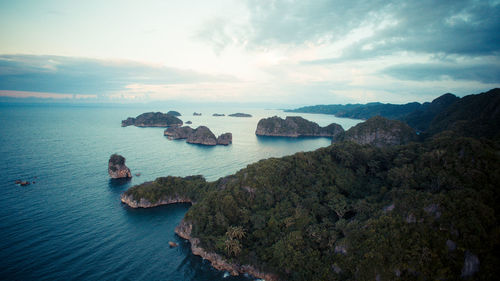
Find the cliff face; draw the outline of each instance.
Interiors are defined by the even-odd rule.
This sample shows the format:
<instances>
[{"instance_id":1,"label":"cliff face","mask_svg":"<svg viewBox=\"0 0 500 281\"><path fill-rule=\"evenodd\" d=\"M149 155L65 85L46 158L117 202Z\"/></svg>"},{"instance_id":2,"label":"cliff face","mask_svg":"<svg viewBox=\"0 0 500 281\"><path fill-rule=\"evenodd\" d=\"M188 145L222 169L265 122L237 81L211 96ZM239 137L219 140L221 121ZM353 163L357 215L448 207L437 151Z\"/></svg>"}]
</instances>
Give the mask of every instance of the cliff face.
<instances>
[{"instance_id":1,"label":"cliff face","mask_svg":"<svg viewBox=\"0 0 500 281\"><path fill-rule=\"evenodd\" d=\"M265 136L272 136L295 137L307 136L328 137L335 137L344 131L340 125L333 123L325 127L321 127L316 123L307 120L301 117L291 117L289 116L285 119L276 116L268 118L262 119L257 124L256 135Z\"/></svg>"},{"instance_id":2,"label":"cliff face","mask_svg":"<svg viewBox=\"0 0 500 281\"><path fill-rule=\"evenodd\" d=\"M217 139L214 134L210 131L210 129L205 126L200 126L196 129L192 131L194 132L188 135L187 140L188 143L208 145L212 146L217 144Z\"/></svg>"},{"instance_id":3,"label":"cliff face","mask_svg":"<svg viewBox=\"0 0 500 281\"><path fill-rule=\"evenodd\" d=\"M120 178L131 178L132 176L130 170L125 164L125 159L123 156L116 154L112 154L108 162L108 173L110 177L115 179Z\"/></svg>"},{"instance_id":4,"label":"cliff face","mask_svg":"<svg viewBox=\"0 0 500 281\"><path fill-rule=\"evenodd\" d=\"M351 128L339 137L339 141L352 141L361 144L370 144L379 147L405 144L418 138L414 130L406 124L402 122L394 120L390 120L380 116L370 118L370 119Z\"/></svg>"},{"instance_id":5,"label":"cliff face","mask_svg":"<svg viewBox=\"0 0 500 281\"><path fill-rule=\"evenodd\" d=\"M121 202L122 202L133 208L149 208L158 206L163 205L165 205L177 203L192 203L191 199L179 196L175 197L171 197L165 198L154 203L152 203L147 200L143 198L142 198L138 201L134 199L132 195L126 195L124 192L121 196Z\"/></svg>"},{"instance_id":6,"label":"cliff face","mask_svg":"<svg viewBox=\"0 0 500 281\"><path fill-rule=\"evenodd\" d=\"M170 127L165 130L163 134L172 140L175 139L187 139L188 144L189 143L213 146L214 145L228 145L232 143L232 133L227 133L220 135L217 139L215 136L210 130L210 129L204 126L201 126L196 129L193 129L187 126L182 127Z\"/></svg>"},{"instance_id":7,"label":"cliff face","mask_svg":"<svg viewBox=\"0 0 500 281\"><path fill-rule=\"evenodd\" d=\"M167 128L164 132L164 135L168 137L168 138L172 140L179 139L187 139L190 134L192 134L193 130L192 128L188 126L183 126L185 127L171 127Z\"/></svg>"},{"instance_id":8,"label":"cliff face","mask_svg":"<svg viewBox=\"0 0 500 281\"><path fill-rule=\"evenodd\" d=\"M182 126L183 121L172 115L159 112L147 112L149 113L144 113L140 115L135 118L130 117L122 121L122 127L133 125L139 127L161 127L178 126Z\"/></svg>"},{"instance_id":9,"label":"cliff face","mask_svg":"<svg viewBox=\"0 0 500 281\"><path fill-rule=\"evenodd\" d=\"M212 266L218 270L231 272L229 273L234 276L247 273L257 278L260 278L269 281L279 281L278 277L274 274L266 273L259 270L252 266L248 265L240 265L235 263L231 263L227 261L221 256L215 253L208 252L203 249L200 245L200 240L191 236L193 225L187 222L183 219L180 223L175 229L175 233L182 238L188 240L191 245L191 250L194 255L202 256L202 258L210 261Z\"/></svg>"},{"instance_id":10,"label":"cliff face","mask_svg":"<svg viewBox=\"0 0 500 281\"><path fill-rule=\"evenodd\" d=\"M217 138L217 144L220 145L228 145L232 143L232 134L230 133L225 133L221 135Z\"/></svg>"}]
</instances>

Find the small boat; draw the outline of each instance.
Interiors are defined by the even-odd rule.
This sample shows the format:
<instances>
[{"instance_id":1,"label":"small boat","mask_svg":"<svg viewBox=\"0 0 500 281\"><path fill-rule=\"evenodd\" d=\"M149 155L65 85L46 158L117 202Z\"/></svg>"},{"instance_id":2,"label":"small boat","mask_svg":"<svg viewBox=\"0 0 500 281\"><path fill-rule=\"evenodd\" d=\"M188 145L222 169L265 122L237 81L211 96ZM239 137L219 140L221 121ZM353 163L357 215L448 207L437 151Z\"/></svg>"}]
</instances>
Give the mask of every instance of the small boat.
<instances>
[{"instance_id":1,"label":"small boat","mask_svg":"<svg viewBox=\"0 0 500 281\"><path fill-rule=\"evenodd\" d=\"M26 186L30 184L30 182L28 181L24 181L20 182L21 187L22 186Z\"/></svg>"}]
</instances>

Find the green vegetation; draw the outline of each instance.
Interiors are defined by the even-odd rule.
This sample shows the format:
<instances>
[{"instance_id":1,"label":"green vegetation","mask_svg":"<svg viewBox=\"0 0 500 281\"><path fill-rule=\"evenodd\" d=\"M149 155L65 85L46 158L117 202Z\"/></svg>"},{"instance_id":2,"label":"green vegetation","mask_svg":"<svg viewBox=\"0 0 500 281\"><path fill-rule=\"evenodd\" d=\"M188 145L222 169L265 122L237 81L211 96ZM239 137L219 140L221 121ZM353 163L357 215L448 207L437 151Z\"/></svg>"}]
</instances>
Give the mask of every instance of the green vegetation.
<instances>
[{"instance_id":1,"label":"green vegetation","mask_svg":"<svg viewBox=\"0 0 500 281\"><path fill-rule=\"evenodd\" d=\"M188 198L195 202L202 198L205 191L209 186L203 176L197 175L198 176L178 177L169 176L167 177L160 177L152 182L147 182L140 185L134 186L126 191L125 195L129 196L132 195L134 199L138 201L143 198L152 203L155 203L163 199L171 197L177 197Z\"/></svg>"},{"instance_id":2,"label":"green vegetation","mask_svg":"<svg viewBox=\"0 0 500 281\"><path fill-rule=\"evenodd\" d=\"M251 264L264 271L277 273L283 280L456 280L469 275L475 280L494 280L500 272L500 225L499 221L500 145L498 119L498 94L477 95L443 113L448 123L436 118L431 127L436 132L424 134L421 141L403 145L379 147L344 141L310 152L279 158L272 158L249 165L235 174L212 182L206 182L202 177L184 178L169 177L157 179L154 183L133 187L126 193L133 194L135 199L145 198L151 201L173 195L188 196L196 202L186 214L185 220L193 225L192 236L199 238L203 248L217 253L231 261L243 264ZM464 260L471 258L480 260L480 266L464 270ZM474 115L469 115L470 107L479 106Z\"/></svg>"}]
</instances>

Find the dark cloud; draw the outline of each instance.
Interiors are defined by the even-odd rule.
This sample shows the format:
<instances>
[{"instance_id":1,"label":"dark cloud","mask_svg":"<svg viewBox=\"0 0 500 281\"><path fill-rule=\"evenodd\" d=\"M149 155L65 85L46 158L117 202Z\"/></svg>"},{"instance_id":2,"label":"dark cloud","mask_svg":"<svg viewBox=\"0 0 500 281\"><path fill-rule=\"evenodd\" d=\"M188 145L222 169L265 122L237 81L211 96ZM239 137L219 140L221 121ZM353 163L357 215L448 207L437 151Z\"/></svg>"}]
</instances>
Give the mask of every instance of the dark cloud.
<instances>
[{"instance_id":1,"label":"dark cloud","mask_svg":"<svg viewBox=\"0 0 500 281\"><path fill-rule=\"evenodd\" d=\"M467 55L475 56L497 54L500 50L500 5L498 1L455 0L385 1L370 0L364 1L340 0L318 0L314 1L286 0L249 0L250 24L246 31L231 35L242 37L238 42L246 42L250 48L266 47L279 44L298 45L309 43L331 43L342 39L357 29L367 27L375 31L373 35L354 43L342 56L346 59L352 59L391 54L400 51L409 51L419 53L433 53ZM225 26L216 25L212 27L218 31L212 31L219 38L232 37L227 34L236 28L227 29L228 22ZM230 40L217 40L218 48L223 44L232 44Z\"/></svg>"},{"instance_id":2,"label":"dark cloud","mask_svg":"<svg viewBox=\"0 0 500 281\"><path fill-rule=\"evenodd\" d=\"M218 81L234 81L234 77L222 76L212 76L184 70L160 66L156 66L128 61L120 61L54 56L10 55L0 55L0 90L25 91L60 93L72 93L104 95L109 92L125 89L126 85L137 83L142 84L168 84L191 83Z\"/></svg>"},{"instance_id":3,"label":"dark cloud","mask_svg":"<svg viewBox=\"0 0 500 281\"><path fill-rule=\"evenodd\" d=\"M500 83L500 63L490 63L467 66L465 66L458 64L437 64L404 64L392 66L387 68L382 71L382 74L386 74L401 80L428 81L435 81L449 78L453 80L462 80L479 81L485 83Z\"/></svg>"}]
</instances>

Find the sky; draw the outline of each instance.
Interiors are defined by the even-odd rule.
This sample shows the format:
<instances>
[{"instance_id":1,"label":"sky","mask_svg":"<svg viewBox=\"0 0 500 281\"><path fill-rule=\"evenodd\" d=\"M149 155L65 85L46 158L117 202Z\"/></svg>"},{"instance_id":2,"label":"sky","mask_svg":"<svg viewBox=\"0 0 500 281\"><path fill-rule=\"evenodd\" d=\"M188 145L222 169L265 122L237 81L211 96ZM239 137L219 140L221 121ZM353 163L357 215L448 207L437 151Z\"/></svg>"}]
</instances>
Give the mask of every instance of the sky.
<instances>
[{"instance_id":1,"label":"sky","mask_svg":"<svg viewBox=\"0 0 500 281\"><path fill-rule=\"evenodd\" d=\"M399 103L429 101L449 91L460 96L483 92L500 86L500 1L422 0L418 1L386 0L355 1L351 0L213 0L209 1L129 0L86 1L58 0L12 1L0 0L0 96L20 100L28 98L89 102L143 103L161 101L236 103L257 103L288 106L299 105L381 102Z\"/></svg>"}]
</instances>

